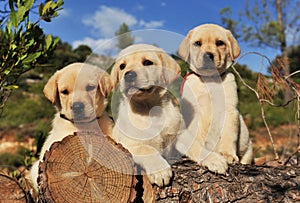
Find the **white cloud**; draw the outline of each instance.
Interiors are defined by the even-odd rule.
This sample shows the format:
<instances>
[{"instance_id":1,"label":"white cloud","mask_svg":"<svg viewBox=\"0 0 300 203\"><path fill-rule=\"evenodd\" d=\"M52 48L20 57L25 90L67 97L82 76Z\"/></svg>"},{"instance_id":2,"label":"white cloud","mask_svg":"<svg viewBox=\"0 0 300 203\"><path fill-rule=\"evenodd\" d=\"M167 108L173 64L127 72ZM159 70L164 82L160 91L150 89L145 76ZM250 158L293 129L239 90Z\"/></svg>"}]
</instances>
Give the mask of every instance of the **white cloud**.
<instances>
[{"instance_id":1,"label":"white cloud","mask_svg":"<svg viewBox=\"0 0 300 203\"><path fill-rule=\"evenodd\" d=\"M160 20L162 21L153 21L145 22L144 20L140 20L139 24L143 27L147 29L152 29L162 27L164 25L164 21Z\"/></svg>"},{"instance_id":2,"label":"white cloud","mask_svg":"<svg viewBox=\"0 0 300 203\"><path fill-rule=\"evenodd\" d=\"M73 42L72 46L74 49L78 47L80 45L86 45L92 48L94 53L111 55L114 54L114 53L116 49L116 41L115 41L111 39L95 39L88 37L86 37L82 40L77 40Z\"/></svg>"},{"instance_id":3,"label":"white cloud","mask_svg":"<svg viewBox=\"0 0 300 203\"><path fill-rule=\"evenodd\" d=\"M134 28L139 30L144 29L152 29L159 28L164 26L164 20L151 21L147 21L138 19L134 16L128 13L121 9L113 7L101 6L96 12L89 16L86 16L82 21L84 25L90 28L91 32L90 34L94 34L93 38L87 37L81 40L77 40L73 42L72 47L76 48L80 45L86 45L92 48L94 53L102 54L106 54L111 56L115 54L117 49L116 47L117 39L114 35L116 31L122 23L126 23L130 29ZM136 43L144 41L142 36L134 36ZM138 7L141 11L145 7L140 6Z\"/></svg>"},{"instance_id":4,"label":"white cloud","mask_svg":"<svg viewBox=\"0 0 300 203\"><path fill-rule=\"evenodd\" d=\"M99 10L95 12L92 16L85 17L83 20L83 23L88 26L90 26L94 29L93 31L99 36L107 38L109 37L113 37L115 32L122 23L126 23L128 26L132 26L136 24L137 23L137 19L133 16L132 15L127 13L123 10L122 9L104 6L101 6Z\"/></svg>"}]
</instances>

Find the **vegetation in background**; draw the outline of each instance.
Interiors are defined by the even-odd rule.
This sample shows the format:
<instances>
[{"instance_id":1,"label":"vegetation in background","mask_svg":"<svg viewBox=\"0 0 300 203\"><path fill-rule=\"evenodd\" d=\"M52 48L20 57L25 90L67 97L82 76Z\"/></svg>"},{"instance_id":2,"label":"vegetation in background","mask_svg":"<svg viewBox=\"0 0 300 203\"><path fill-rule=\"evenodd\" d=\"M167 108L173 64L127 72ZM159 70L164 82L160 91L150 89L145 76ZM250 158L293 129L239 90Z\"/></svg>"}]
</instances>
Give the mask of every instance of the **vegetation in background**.
<instances>
[{"instance_id":1,"label":"vegetation in background","mask_svg":"<svg viewBox=\"0 0 300 203\"><path fill-rule=\"evenodd\" d=\"M126 23L122 23L119 28L115 33L115 36L119 38L118 39L117 47L121 50L133 44L134 42L134 38L131 34L131 30L129 28Z\"/></svg>"}]
</instances>

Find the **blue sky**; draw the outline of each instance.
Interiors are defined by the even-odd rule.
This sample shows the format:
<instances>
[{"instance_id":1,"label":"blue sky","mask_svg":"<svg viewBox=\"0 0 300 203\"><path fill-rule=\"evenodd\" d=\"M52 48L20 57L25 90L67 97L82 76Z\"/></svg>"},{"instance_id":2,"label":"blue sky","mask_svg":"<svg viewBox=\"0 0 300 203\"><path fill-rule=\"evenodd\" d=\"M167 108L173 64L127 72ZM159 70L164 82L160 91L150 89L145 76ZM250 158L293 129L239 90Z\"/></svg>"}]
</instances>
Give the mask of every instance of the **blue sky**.
<instances>
[{"instance_id":1,"label":"blue sky","mask_svg":"<svg viewBox=\"0 0 300 203\"><path fill-rule=\"evenodd\" d=\"M50 23L42 23L45 32L60 37L62 41L70 43L75 48L81 44L86 44L92 48L95 52L99 52L99 46L103 52L110 53L104 49L109 49L108 41L112 40L116 31L121 23L125 22L133 32L132 32L137 42L154 43L170 53L175 53L180 42L190 29L204 23L212 23L221 24L221 18L218 12L225 7L231 7L234 11L242 10L245 4L245 0L214 0L206 1L194 0L180 1L164 0L166 1L148 0L92 0L88 1L84 0L65 0L64 9L58 13L61 14ZM267 67L266 63L260 57L247 55L240 60L240 63L248 65L253 71L260 71ZM248 45L242 42L239 42L241 48L242 54L251 51L257 51L263 53L271 59L280 52L268 49L259 49Z\"/></svg>"}]
</instances>

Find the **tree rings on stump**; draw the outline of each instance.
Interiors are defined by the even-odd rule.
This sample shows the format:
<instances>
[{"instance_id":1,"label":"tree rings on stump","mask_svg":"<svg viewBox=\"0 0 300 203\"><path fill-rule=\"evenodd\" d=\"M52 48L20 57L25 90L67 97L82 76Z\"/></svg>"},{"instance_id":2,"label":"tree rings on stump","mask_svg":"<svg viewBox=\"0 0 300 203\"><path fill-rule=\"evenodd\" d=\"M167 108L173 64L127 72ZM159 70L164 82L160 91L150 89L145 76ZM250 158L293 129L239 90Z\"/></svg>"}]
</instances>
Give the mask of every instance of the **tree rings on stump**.
<instances>
[{"instance_id":1,"label":"tree rings on stump","mask_svg":"<svg viewBox=\"0 0 300 203\"><path fill-rule=\"evenodd\" d=\"M44 161L40 163L39 170L39 200L42 202L82 202L101 202L105 203L110 202L119 203L130 202L134 192L134 163L131 154L121 146L112 141L109 137L104 137L98 134L89 132L66 136L61 142L57 142L52 145L49 152L45 152Z\"/></svg>"}]
</instances>

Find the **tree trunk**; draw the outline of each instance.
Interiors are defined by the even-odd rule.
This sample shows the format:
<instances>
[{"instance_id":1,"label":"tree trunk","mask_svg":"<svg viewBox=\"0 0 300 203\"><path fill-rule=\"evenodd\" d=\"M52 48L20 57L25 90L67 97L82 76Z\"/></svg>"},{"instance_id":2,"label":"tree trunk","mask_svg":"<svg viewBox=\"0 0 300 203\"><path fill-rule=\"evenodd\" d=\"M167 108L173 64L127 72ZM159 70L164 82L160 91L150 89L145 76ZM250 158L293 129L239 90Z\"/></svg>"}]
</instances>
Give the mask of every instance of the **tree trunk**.
<instances>
[{"instance_id":1,"label":"tree trunk","mask_svg":"<svg viewBox=\"0 0 300 203\"><path fill-rule=\"evenodd\" d=\"M282 55L282 59L284 67L281 68L283 68L284 76L288 76L290 73L290 66L288 57L286 39L285 30L284 26L285 27L283 19L282 5L282 1L280 0L276 0L276 8L278 20L279 29L279 33L280 47ZM284 98L285 102L288 102L291 98L291 90L288 88L286 88L284 92Z\"/></svg>"},{"instance_id":2,"label":"tree trunk","mask_svg":"<svg viewBox=\"0 0 300 203\"><path fill-rule=\"evenodd\" d=\"M31 203L32 201L31 197L30 196L28 192L28 195L25 191L15 179L4 174L0 174L0 202L3 203Z\"/></svg>"}]
</instances>

